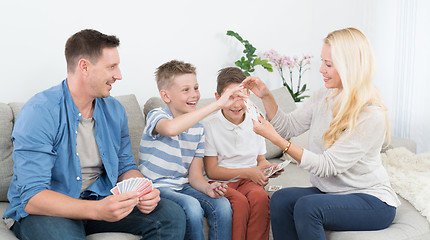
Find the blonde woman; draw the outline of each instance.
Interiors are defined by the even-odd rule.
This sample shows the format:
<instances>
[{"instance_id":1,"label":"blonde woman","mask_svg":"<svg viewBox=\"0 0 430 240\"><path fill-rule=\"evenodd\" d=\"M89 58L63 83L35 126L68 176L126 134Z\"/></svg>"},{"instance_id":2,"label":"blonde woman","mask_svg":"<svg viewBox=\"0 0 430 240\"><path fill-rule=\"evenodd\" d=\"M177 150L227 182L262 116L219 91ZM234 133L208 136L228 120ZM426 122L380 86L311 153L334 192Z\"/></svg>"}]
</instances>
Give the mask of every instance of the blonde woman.
<instances>
[{"instance_id":1,"label":"blonde woman","mask_svg":"<svg viewBox=\"0 0 430 240\"><path fill-rule=\"evenodd\" d=\"M301 108L287 115L279 110L273 96L262 81L255 77L246 78L242 84L263 100L269 122L261 118L260 122L254 121L254 131L273 142L298 162L299 166L310 172L312 187L306 188L286 188L275 192L271 199L270 210L274 239L325 239L324 229L338 231L380 230L388 227L394 219L399 201L390 185L388 176L381 162L380 151L385 139L390 136L387 111L372 81L374 69L372 52L369 42L364 34L355 28L348 28L332 32L325 38L321 54L322 61L320 71L323 76L325 87L316 92ZM305 132L309 129L309 149L303 149L286 140Z\"/></svg>"}]
</instances>

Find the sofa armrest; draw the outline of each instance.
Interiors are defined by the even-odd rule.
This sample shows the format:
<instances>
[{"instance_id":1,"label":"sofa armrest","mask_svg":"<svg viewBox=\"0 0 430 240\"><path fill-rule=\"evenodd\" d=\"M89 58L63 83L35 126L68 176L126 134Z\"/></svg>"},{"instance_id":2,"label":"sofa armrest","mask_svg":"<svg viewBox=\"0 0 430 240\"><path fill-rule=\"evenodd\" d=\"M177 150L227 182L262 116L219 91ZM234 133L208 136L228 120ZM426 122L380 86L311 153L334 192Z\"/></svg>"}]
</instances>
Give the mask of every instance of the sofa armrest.
<instances>
[{"instance_id":1,"label":"sofa armrest","mask_svg":"<svg viewBox=\"0 0 430 240\"><path fill-rule=\"evenodd\" d=\"M401 147L404 147L413 153L416 153L417 149L417 145L416 142L410 139L403 138L399 137L391 137L390 144L387 146L383 145L386 146L380 151L383 152L384 152L390 149Z\"/></svg>"}]
</instances>

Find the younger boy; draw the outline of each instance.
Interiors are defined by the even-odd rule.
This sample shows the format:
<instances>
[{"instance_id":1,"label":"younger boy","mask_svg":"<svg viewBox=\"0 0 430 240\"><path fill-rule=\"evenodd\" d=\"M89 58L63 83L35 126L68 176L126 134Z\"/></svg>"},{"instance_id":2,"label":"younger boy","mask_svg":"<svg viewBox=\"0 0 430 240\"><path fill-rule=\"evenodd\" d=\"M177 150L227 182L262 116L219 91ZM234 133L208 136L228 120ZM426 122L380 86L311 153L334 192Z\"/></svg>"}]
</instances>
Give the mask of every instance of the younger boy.
<instances>
[{"instance_id":1,"label":"younger boy","mask_svg":"<svg viewBox=\"0 0 430 240\"><path fill-rule=\"evenodd\" d=\"M232 211L228 200L222 196L226 193L226 186L221 187L217 182L209 184L203 176L203 163L205 136L203 125L198 122L211 113L220 109L223 105L229 106L240 97L239 87L227 90L224 96L212 103L196 111L196 106L200 97L195 69L191 64L174 60L161 65L156 72L156 80L161 97L168 107L155 109L148 113L146 126L141 140L139 157L140 161L139 170L147 177L153 181L154 186L160 190L160 196L174 201L180 205L185 211L187 220L186 235L185 239L204 239L203 228L203 215L207 216L210 228L210 239L231 239Z\"/></svg>"},{"instance_id":2,"label":"younger boy","mask_svg":"<svg viewBox=\"0 0 430 240\"><path fill-rule=\"evenodd\" d=\"M230 202L233 210L233 216L232 239L237 240L268 239L270 219L269 212L269 197L264 188L268 181L262 171L271 165L265 158L266 151L264 138L258 135L253 132L253 124L249 114L246 114L246 107L243 100L240 99L230 106L223 107L222 110L203 122L205 127L206 138L204 164L205 170L209 178L220 180L227 180L239 175L241 180L227 184L230 187L225 195ZM226 88L237 88L246 77L239 68L231 67L220 70L217 80L217 92L215 93L216 99L222 98L226 92Z\"/></svg>"}]
</instances>

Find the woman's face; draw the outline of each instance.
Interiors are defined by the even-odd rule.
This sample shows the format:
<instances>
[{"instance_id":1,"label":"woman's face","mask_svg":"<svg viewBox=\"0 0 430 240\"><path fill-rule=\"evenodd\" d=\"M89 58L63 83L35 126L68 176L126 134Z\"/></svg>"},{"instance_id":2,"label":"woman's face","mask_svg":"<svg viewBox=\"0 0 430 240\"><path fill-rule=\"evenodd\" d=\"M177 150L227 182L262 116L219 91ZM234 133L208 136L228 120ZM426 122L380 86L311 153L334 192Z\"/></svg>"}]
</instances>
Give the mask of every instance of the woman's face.
<instances>
[{"instance_id":1,"label":"woman's face","mask_svg":"<svg viewBox=\"0 0 430 240\"><path fill-rule=\"evenodd\" d=\"M334 66L333 63L331 55L331 49L330 45L326 44L324 44L321 54L321 59L322 61L320 69L320 73L322 73L324 82L325 82L325 87L329 89L332 88L337 88L341 89L343 88L340 76L338 72Z\"/></svg>"}]
</instances>

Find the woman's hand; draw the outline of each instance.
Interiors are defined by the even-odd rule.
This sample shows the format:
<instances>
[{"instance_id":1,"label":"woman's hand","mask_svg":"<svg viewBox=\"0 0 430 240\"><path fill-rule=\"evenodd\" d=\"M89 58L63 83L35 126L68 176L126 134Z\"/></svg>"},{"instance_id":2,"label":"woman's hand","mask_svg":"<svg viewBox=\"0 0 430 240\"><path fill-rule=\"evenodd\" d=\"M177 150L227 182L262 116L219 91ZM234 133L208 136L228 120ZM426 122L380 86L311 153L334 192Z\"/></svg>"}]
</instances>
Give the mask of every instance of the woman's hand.
<instances>
[{"instance_id":1,"label":"woman's hand","mask_svg":"<svg viewBox=\"0 0 430 240\"><path fill-rule=\"evenodd\" d=\"M243 81L240 86L251 90L257 97L262 98L271 94L269 90L261 79L257 77L249 76L251 77L248 77L244 80Z\"/></svg>"},{"instance_id":2,"label":"woman's hand","mask_svg":"<svg viewBox=\"0 0 430 240\"><path fill-rule=\"evenodd\" d=\"M259 116L258 119L259 121L252 120L253 122L253 131L259 135L273 142L277 139L282 137L278 134L274 128L268 121L263 118Z\"/></svg>"}]
</instances>

